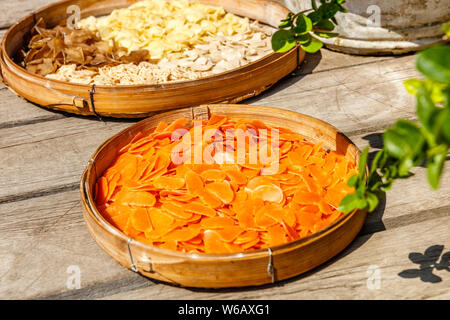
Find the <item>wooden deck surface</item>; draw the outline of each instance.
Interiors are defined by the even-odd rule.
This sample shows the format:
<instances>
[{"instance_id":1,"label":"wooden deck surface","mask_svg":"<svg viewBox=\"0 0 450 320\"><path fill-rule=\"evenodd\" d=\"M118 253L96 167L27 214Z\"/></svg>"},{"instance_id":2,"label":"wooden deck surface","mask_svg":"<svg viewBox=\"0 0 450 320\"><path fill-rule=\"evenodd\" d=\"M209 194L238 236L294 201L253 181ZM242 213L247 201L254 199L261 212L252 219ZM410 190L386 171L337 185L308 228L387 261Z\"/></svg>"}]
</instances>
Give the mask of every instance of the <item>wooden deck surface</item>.
<instances>
[{"instance_id":1,"label":"wooden deck surface","mask_svg":"<svg viewBox=\"0 0 450 320\"><path fill-rule=\"evenodd\" d=\"M438 191L432 191L427 183L424 168L416 168L414 177L396 183L376 212L370 214L360 234L346 250L327 263L308 273L275 285L231 290L196 290L174 287L146 279L122 267L101 250L90 236L84 224L78 188L80 176L91 154L107 138L132 124L134 120L99 120L49 111L21 99L0 82L0 299L35 299L49 298L80 299L94 298L107 299L381 299L450 299L450 160L447 161L441 187ZM403 87L403 81L416 75L413 55L376 57L365 57L345 55L323 49L320 53L308 55L297 71L261 95L242 103L272 106L291 110L317 117L339 128L361 148L370 145L373 152L381 145L381 132L399 118L414 119L414 99L407 94ZM0 18L0 37L12 23L28 13L52 1L21 0L13 1L0 0L4 14ZM69 284L73 266L80 271L81 287L73 289Z\"/></svg>"}]
</instances>

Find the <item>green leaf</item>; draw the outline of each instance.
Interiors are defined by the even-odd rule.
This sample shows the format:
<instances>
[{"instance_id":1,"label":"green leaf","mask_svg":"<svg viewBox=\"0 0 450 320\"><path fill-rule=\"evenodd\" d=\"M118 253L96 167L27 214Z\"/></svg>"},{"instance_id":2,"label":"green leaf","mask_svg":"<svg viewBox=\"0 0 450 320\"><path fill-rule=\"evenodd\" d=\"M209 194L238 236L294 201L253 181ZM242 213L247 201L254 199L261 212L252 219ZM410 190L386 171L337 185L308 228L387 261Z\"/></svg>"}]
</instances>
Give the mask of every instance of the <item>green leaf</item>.
<instances>
[{"instance_id":1,"label":"green leaf","mask_svg":"<svg viewBox=\"0 0 450 320\"><path fill-rule=\"evenodd\" d=\"M309 53L314 53L318 51L322 48L323 44L322 42L313 37L311 37L311 39L308 43L300 45L303 49L304 50Z\"/></svg>"},{"instance_id":2,"label":"green leaf","mask_svg":"<svg viewBox=\"0 0 450 320\"><path fill-rule=\"evenodd\" d=\"M395 179L390 179L384 183L380 188L381 191L385 192L389 191L392 187L394 180Z\"/></svg>"},{"instance_id":3,"label":"green leaf","mask_svg":"<svg viewBox=\"0 0 450 320\"><path fill-rule=\"evenodd\" d=\"M273 35L271 40L272 42L272 47L275 52L279 52L281 53L286 52L290 50L296 46L296 42L294 38L292 33L286 30L277 30Z\"/></svg>"},{"instance_id":4,"label":"green leaf","mask_svg":"<svg viewBox=\"0 0 450 320\"><path fill-rule=\"evenodd\" d=\"M373 212L375 210L379 203L379 200L377 196L373 193L367 192L366 197L366 198L368 205L368 210L369 212Z\"/></svg>"},{"instance_id":5,"label":"green leaf","mask_svg":"<svg viewBox=\"0 0 450 320\"><path fill-rule=\"evenodd\" d=\"M304 34L312 30L312 20L303 14L302 14L298 16L295 22L296 25L295 26L293 29L296 34Z\"/></svg>"},{"instance_id":6,"label":"green leaf","mask_svg":"<svg viewBox=\"0 0 450 320\"><path fill-rule=\"evenodd\" d=\"M292 21L290 20L284 20L279 26L278 28L281 29L288 28L292 26Z\"/></svg>"},{"instance_id":7,"label":"green leaf","mask_svg":"<svg viewBox=\"0 0 450 320\"><path fill-rule=\"evenodd\" d=\"M299 35L298 35L294 37L295 41L299 43L300 44L305 44L310 42L311 40L311 36L308 32L307 34Z\"/></svg>"},{"instance_id":8,"label":"green leaf","mask_svg":"<svg viewBox=\"0 0 450 320\"><path fill-rule=\"evenodd\" d=\"M373 175L378 167L382 167L380 160L382 159L383 155L384 155L383 150L381 150L376 153L374 158L372 162L370 167L369 176Z\"/></svg>"},{"instance_id":9,"label":"green leaf","mask_svg":"<svg viewBox=\"0 0 450 320\"><path fill-rule=\"evenodd\" d=\"M348 181L347 184L349 187L356 188L358 187L359 180L359 176L355 174L356 175L351 176Z\"/></svg>"},{"instance_id":10,"label":"green leaf","mask_svg":"<svg viewBox=\"0 0 450 320\"><path fill-rule=\"evenodd\" d=\"M404 86L407 92L414 96L417 96L418 90L422 84L423 82L419 79L409 79L405 81L404 82Z\"/></svg>"},{"instance_id":11,"label":"green leaf","mask_svg":"<svg viewBox=\"0 0 450 320\"><path fill-rule=\"evenodd\" d=\"M316 25L318 23L322 20L322 15L320 11L315 11L310 13L306 16L312 21L313 25Z\"/></svg>"},{"instance_id":12,"label":"green leaf","mask_svg":"<svg viewBox=\"0 0 450 320\"><path fill-rule=\"evenodd\" d=\"M442 133L448 144L450 145L450 107L447 107L444 111L443 109L444 117L444 122L442 128Z\"/></svg>"},{"instance_id":13,"label":"green leaf","mask_svg":"<svg viewBox=\"0 0 450 320\"><path fill-rule=\"evenodd\" d=\"M440 179L442 172L448 149L448 145L439 145L433 153L435 153L428 159L427 164L427 174L428 180L433 189L437 189L439 185Z\"/></svg>"},{"instance_id":14,"label":"green leaf","mask_svg":"<svg viewBox=\"0 0 450 320\"><path fill-rule=\"evenodd\" d=\"M319 8L319 12L320 10L322 14L322 19L329 19L335 16L335 14L339 11L340 7L335 3L325 3Z\"/></svg>"},{"instance_id":15,"label":"green leaf","mask_svg":"<svg viewBox=\"0 0 450 320\"><path fill-rule=\"evenodd\" d=\"M390 156L400 159L407 155L407 154L411 152L410 146L408 144L403 138L400 134L393 129L389 129L383 134L384 147Z\"/></svg>"},{"instance_id":16,"label":"green leaf","mask_svg":"<svg viewBox=\"0 0 450 320\"><path fill-rule=\"evenodd\" d=\"M355 192L360 199L364 199L366 190L366 188L365 183L364 185L363 183L359 185Z\"/></svg>"},{"instance_id":17,"label":"green leaf","mask_svg":"<svg viewBox=\"0 0 450 320\"><path fill-rule=\"evenodd\" d=\"M318 29L326 31L330 31L334 30L335 26L330 20L324 19L325 20L321 20L314 26Z\"/></svg>"},{"instance_id":18,"label":"green leaf","mask_svg":"<svg viewBox=\"0 0 450 320\"><path fill-rule=\"evenodd\" d=\"M315 0L311 0L311 5L314 11L315 10L316 11L318 9L316 3L316 1Z\"/></svg>"},{"instance_id":19,"label":"green leaf","mask_svg":"<svg viewBox=\"0 0 450 320\"><path fill-rule=\"evenodd\" d=\"M398 120L393 127L398 134L400 134L405 141L409 146L413 155L418 154L422 149L425 139L423 136L421 131L417 125L411 121L405 120Z\"/></svg>"},{"instance_id":20,"label":"green leaf","mask_svg":"<svg viewBox=\"0 0 450 320\"><path fill-rule=\"evenodd\" d=\"M358 171L359 171L358 175L361 180L364 180L364 178L366 174L366 170L368 159L369 149L370 148L366 147L361 154L359 158L358 165Z\"/></svg>"},{"instance_id":21,"label":"green leaf","mask_svg":"<svg viewBox=\"0 0 450 320\"><path fill-rule=\"evenodd\" d=\"M364 195L363 195L359 197L358 198L356 207L359 209L364 209L368 206L368 202L367 201L364 197Z\"/></svg>"},{"instance_id":22,"label":"green leaf","mask_svg":"<svg viewBox=\"0 0 450 320\"><path fill-rule=\"evenodd\" d=\"M431 125L430 120L435 112L436 108L424 86L423 84L418 90L416 111L420 122L421 122L423 126L429 130L431 130Z\"/></svg>"},{"instance_id":23,"label":"green leaf","mask_svg":"<svg viewBox=\"0 0 450 320\"><path fill-rule=\"evenodd\" d=\"M441 26L441 29L445 32L446 36L450 37L450 21L449 21L445 23Z\"/></svg>"},{"instance_id":24,"label":"green leaf","mask_svg":"<svg viewBox=\"0 0 450 320\"><path fill-rule=\"evenodd\" d=\"M433 102L433 103L438 104L443 103L445 98L445 93L447 86L446 84L437 82L432 80L428 78L426 78L424 82L425 87L430 96L430 97Z\"/></svg>"},{"instance_id":25,"label":"green leaf","mask_svg":"<svg viewBox=\"0 0 450 320\"><path fill-rule=\"evenodd\" d=\"M341 5L337 6L339 7L338 11L343 13L347 13L348 12L346 8L345 8Z\"/></svg>"},{"instance_id":26,"label":"green leaf","mask_svg":"<svg viewBox=\"0 0 450 320\"><path fill-rule=\"evenodd\" d=\"M416 65L419 71L429 78L435 81L443 83L450 84L450 45L446 45L444 46L435 46L428 48L421 52L420 52L416 61Z\"/></svg>"},{"instance_id":27,"label":"green leaf","mask_svg":"<svg viewBox=\"0 0 450 320\"><path fill-rule=\"evenodd\" d=\"M343 212L345 213L349 213L358 208L360 203L360 200L355 193L353 193L344 197L341 202L338 209Z\"/></svg>"},{"instance_id":28,"label":"green leaf","mask_svg":"<svg viewBox=\"0 0 450 320\"><path fill-rule=\"evenodd\" d=\"M406 157L400 161L399 168L399 176L401 177L405 177L409 176L409 172L414 166L414 162L412 158L408 157Z\"/></svg>"},{"instance_id":29,"label":"green leaf","mask_svg":"<svg viewBox=\"0 0 450 320\"><path fill-rule=\"evenodd\" d=\"M318 36L324 38L333 38L338 36L340 34L336 33L328 33L330 32L324 33L326 32L321 32L315 31L314 33Z\"/></svg>"}]
</instances>

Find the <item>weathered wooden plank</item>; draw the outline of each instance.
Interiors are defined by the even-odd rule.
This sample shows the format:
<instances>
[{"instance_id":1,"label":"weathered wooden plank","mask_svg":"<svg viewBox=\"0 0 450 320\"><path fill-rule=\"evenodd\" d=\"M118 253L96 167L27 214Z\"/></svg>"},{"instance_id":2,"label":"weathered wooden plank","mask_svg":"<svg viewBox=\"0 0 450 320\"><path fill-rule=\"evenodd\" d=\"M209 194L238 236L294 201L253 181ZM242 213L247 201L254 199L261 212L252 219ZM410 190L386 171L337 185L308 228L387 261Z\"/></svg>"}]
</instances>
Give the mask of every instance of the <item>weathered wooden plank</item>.
<instances>
[{"instance_id":1,"label":"weathered wooden plank","mask_svg":"<svg viewBox=\"0 0 450 320\"><path fill-rule=\"evenodd\" d=\"M72 115L62 112L60 112L47 109L35 104L31 103L17 95L4 84L0 74L0 129L8 128L36 123L61 119Z\"/></svg>"},{"instance_id":2,"label":"weathered wooden plank","mask_svg":"<svg viewBox=\"0 0 450 320\"><path fill-rule=\"evenodd\" d=\"M341 53L326 49L323 49L318 52L313 54L307 54L303 63L295 73L297 75L302 75L310 73L325 72L330 70L341 69L360 65L380 62L393 59L395 58L392 56L361 56L346 54Z\"/></svg>"},{"instance_id":3,"label":"weathered wooden plank","mask_svg":"<svg viewBox=\"0 0 450 320\"><path fill-rule=\"evenodd\" d=\"M259 96L251 99L244 103L275 106L314 116L330 123L347 133L356 133L361 130L368 131L374 131L400 117L409 118L414 117L414 99L406 93L403 84L404 80L418 76L414 66L415 56L403 56L380 62L350 67L283 79L278 85Z\"/></svg>"},{"instance_id":4,"label":"weathered wooden plank","mask_svg":"<svg viewBox=\"0 0 450 320\"><path fill-rule=\"evenodd\" d=\"M2 83L0 83L0 128L6 128L39 122L60 119L65 117L63 113L49 111L38 106L30 103L18 97L14 94Z\"/></svg>"},{"instance_id":5,"label":"weathered wooden plank","mask_svg":"<svg viewBox=\"0 0 450 320\"><path fill-rule=\"evenodd\" d=\"M67 192L59 193L11 203L0 204L0 298L36 298L48 296L55 298L96 298L150 286L155 284L123 268L98 247L88 233L83 220L78 190ZM405 238L403 242L395 240L390 245L389 255L399 255L396 251L407 243L406 239L415 239L415 245L439 244L450 245L449 240L438 231L431 233L424 232L420 239L416 239L415 235L405 232L401 224L386 224L387 231L380 233L401 234ZM409 205L413 208L403 214L414 218L408 220L408 225L417 230L434 230L421 227L428 224L416 219L414 215L423 215L420 206L423 198L409 200ZM371 247L358 248L366 239L371 239L370 235L362 235L349 249L334 260L347 259L347 254L362 251L374 252L374 260L378 253ZM66 272L69 266L78 266L81 273L80 290L74 291L66 286L71 274ZM389 204L401 198L402 193L396 192L388 195L388 202L384 213L386 217L397 217L396 207ZM450 205L439 214L424 215L427 220L438 221L448 229L448 221L443 219L450 217ZM358 255L337 266L345 267L349 273L353 272L351 266L361 260ZM319 268L319 275L313 280L328 279L329 273ZM370 229L375 222L369 218L366 222L365 228ZM303 277L294 281L309 282L310 277ZM157 290L168 291L165 285L157 285ZM378 260L368 262L362 259L361 263L376 264ZM415 188L417 196L421 194L420 185ZM325 269L334 268L334 263L329 263ZM170 298L176 298L179 290L171 291L175 296ZM389 245L388 241L383 240L381 245ZM395 260L390 267L397 266ZM374 238L379 237L375 233ZM153 297L149 293L148 298ZM338 269L337 273L343 271Z\"/></svg>"},{"instance_id":6,"label":"weathered wooden plank","mask_svg":"<svg viewBox=\"0 0 450 320\"><path fill-rule=\"evenodd\" d=\"M128 277L129 273L126 269L121 267L97 246L90 236L84 224L78 190L69 192L12 203L0 205L0 297L9 299L34 297L44 294L51 294L69 290L67 284L73 271L79 268L81 285L86 286ZM68 269L71 265L73 269Z\"/></svg>"},{"instance_id":7,"label":"weathered wooden plank","mask_svg":"<svg viewBox=\"0 0 450 320\"><path fill-rule=\"evenodd\" d=\"M0 28L6 28L10 26L22 18L36 10L49 4L54 3L60 0L38 0L40 1L32 0L14 0L16 1L1 0L0 2L2 9L2 14L0 17Z\"/></svg>"},{"instance_id":8,"label":"weathered wooden plank","mask_svg":"<svg viewBox=\"0 0 450 320\"><path fill-rule=\"evenodd\" d=\"M445 217L411 225L357 238L347 249L325 265L305 275L284 282L279 285L268 286L254 290L243 289L239 290L192 290L162 285L155 285L151 284L147 287L128 292L124 292L104 297L108 299L182 299L188 296L193 300L208 299L314 299L450 299L450 274L447 270L432 268L422 270L423 278L405 278L398 275L403 271L415 269L419 269L419 265L412 262L408 257L413 252L424 254L426 249L437 255L437 260L442 257L438 246L443 246L443 253L450 253L450 234L447 229L450 224L450 217ZM433 263L434 259L428 257L427 261ZM416 271L410 271L406 274L411 274Z\"/></svg>"},{"instance_id":9,"label":"weathered wooden plank","mask_svg":"<svg viewBox=\"0 0 450 320\"><path fill-rule=\"evenodd\" d=\"M43 122L0 130L0 157L3 169L0 175L0 202L9 201L15 198L19 198L28 193L44 193L51 189L65 187L75 184L79 181L80 176L90 157L100 143L130 124L123 122L112 122L104 123L97 120L85 118L68 117L58 120Z\"/></svg>"}]
</instances>

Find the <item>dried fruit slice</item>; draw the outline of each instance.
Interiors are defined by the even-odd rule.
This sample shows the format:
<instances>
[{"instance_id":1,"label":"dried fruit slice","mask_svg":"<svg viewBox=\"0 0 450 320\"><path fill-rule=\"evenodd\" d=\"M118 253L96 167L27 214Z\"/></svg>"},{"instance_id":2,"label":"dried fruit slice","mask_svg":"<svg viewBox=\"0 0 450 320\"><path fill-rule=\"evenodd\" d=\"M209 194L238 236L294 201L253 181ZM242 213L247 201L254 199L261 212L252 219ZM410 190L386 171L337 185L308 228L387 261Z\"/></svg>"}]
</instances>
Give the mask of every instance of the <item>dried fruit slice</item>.
<instances>
[{"instance_id":1,"label":"dried fruit slice","mask_svg":"<svg viewBox=\"0 0 450 320\"><path fill-rule=\"evenodd\" d=\"M227 176L227 174L221 170L219 169L210 169L203 171L201 174L202 178L206 181L223 181Z\"/></svg>"},{"instance_id":2,"label":"dried fruit slice","mask_svg":"<svg viewBox=\"0 0 450 320\"><path fill-rule=\"evenodd\" d=\"M189 193L194 195L198 195L202 193L203 193L204 185L203 181L200 175L195 172L190 170L190 171L186 172L185 177L186 186Z\"/></svg>"},{"instance_id":3,"label":"dried fruit slice","mask_svg":"<svg viewBox=\"0 0 450 320\"><path fill-rule=\"evenodd\" d=\"M166 176L160 176L156 178L153 181L154 186L159 189L172 190L176 190L182 188L185 184L185 180L182 178Z\"/></svg>"},{"instance_id":4,"label":"dried fruit slice","mask_svg":"<svg viewBox=\"0 0 450 320\"><path fill-rule=\"evenodd\" d=\"M256 211L255 216L255 222L256 226L263 228L267 228L277 224L277 220L268 215L268 207L264 206L260 208L260 209Z\"/></svg>"},{"instance_id":5,"label":"dried fruit slice","mask_svg":"<svg viewBox=\"0 0 450 320\"><path fill-rule=\"evenodd\" d=\"M214 253L219 254L228 253L232 252L229 247L226 246L224 241L223 241L218 233L214 230L206 230L204 233L204 239L205 253Z\"/></svg>"},{"instance_id":6,"label":"dried fruit slice","mask_svg":"<svg viewBox=\"0 0 450 320\"><path fill-rule=\"evenodd\" d=\"M129 214L127 213L123 213L125 214L120 214L108 217L107 218L108 221L113 225L120 230L124 230L127 224L129 219Z\"/></svg>"},{"instance_id":7,"label":"dried fruit slice","mask_svg":"<svg viewBox=\"0 0 450 320\"><path fill-rule=\"evenodd\" d=\"M206 205L214 209L217 209L223 206L223 202L215 196L209 193L204 190L200 195L199 193L199 199Z\"/></svg>"},{"instance_id":8,"label":"dried fruit slice","mask_svg":"<svg viewBox=\"0 0 450 320\"><path fill-rule=\"evenodd\" d=\"M246 188L247 189L251 191L255 190L258 187L268 185L275 185L276 183L271 179L267 176L257 176L249 180Z\"/></svg>"},{"instance_id":9,"label":"dried fruit slice","mask_svg":"<svg viewBox=\"0 0 450 320\"><path fill-rule=\"evenodd\" d=\"M215 217L217 214L216 210L213 209L209 207L196 202L192 202L185 204L183 207L185 211L198 214L209 217Z\"/></svg>"},{"instance_id":10,"label":"dried fruit slice","mask_svg":"<svg viewBox=\"0 0 450 320\"><path fill-rule=\"evenodd\" d=\"M321 196L317 194L302 190L297 190L294 195L294 196L292 200L297 203L306 205L309 204L316 204L320 202L321 198Z\"/></svg>"},{"instance_id":11,"label":"dried fruit slice","mask_svg":"<svg viewBox=\"0 0 450 320\"><path fill-rule=\"evenodd\" d=\"M253 230L248 230L238 235L234 241L235 244L239 245L251 242L255 240L259 240L258 232L257 232Z\"/></svg>"},{"instance_id":12,"label":"dried fruit slice","mask_svg":"<svg viewBox=\"0 0 450 320\"><path fill-rule=\"evenodd\" d=\"M245 230L238 226L231 226L229 227L225 227L222 229L220 229L216 230L222 240L223 241L228 242L232 242Z\"/></svg>"},{"instance_id":13,"label":"dried fruit slice","mask_svg":"<svg viewBox=\"0 0 450 320\"><path fill-rule=\"evenodd\" d=\"M114 174L108 184L108 193L105 200L106 200L106 202L110 200L114 193L116 189L118 183L121 178L120 172L119 174L118 172Z\"/></svg>"},{"instance_id":14,"label":"dried fruit slice","mask_svg":"<svg viewBox=\"0 0 450 320\"><path fill-rule=\"evenodd\" d=\"M170 226L174 223L175 219L169 214L157 208L151 208L147 210L150 217L153 228L156 232L159 235L163 235L166 233L170 230L171 230Z\"/></svg>"},{"instance_id":15,"label":"dried fruit slice","mask_svg":"<svg viewBox=\"0 0 450 320\"><path fill-rule=\"evenodd\" d=\"M281 203L284 199L283 190L279 187L271 184L269 185L262 185L254 189L251 193L252 198L270 202Z\"/></svg>"},{"instance_id":16,"label":"dried fruit slice","mask_svg":"<svg viewBox=\"0 0 450 320\"><path fill-rule=\"evenodd\" d=\"M225 171L226 175L230 178L231 182L238 185L244 185L246 184L248 179L247 176L238 170L234 169L226 169Z\"/></svg>"},{"instance_id":17,"label":"dried fruit slice","mask_svg":"<svg viewBox=\"0 0 450 320\"><path fill-rule=\"evenodd\" d=\"M109 187L107 178L103 176L98 181L96 185L96 190L95 199L96 203L100 205L105 203L107 198Z\"/></svg>"},{"instance_id":18,"label":"dried fruit slice","mask_svg":"<svg viewBox=\"0 0 450 320\"><path fill-rule=\"evenodd\" d=\"M206 229L220 229L229 226L235 226L235 222L233 219L226 217L208 217L201 220L201 226Z\"/></svg>"},{"instance_id":19,"label":"dried fruit slice","mask_svg":"<svg viewBox=\"0 0 450 320\"><path fill-rule=\"evenodd\" d=\"M144 232L152 228L150 217L146 208L135 208L135 209L131 211L130 217L132 224L135 229L139 231Z\"/></svg>"},{"instance_id":20,"label":"dried fruit slice","mask_svg":"<svg viewBox=\"0 0 450 320\"><path fill-rule=\"evenodd\" d=\"M206 191L222 201L225 204L231 203L233 201L234 197L234 192L231 187L228 181L222 181L220 182L215 182L207 184L206 183L205 189Z\"/></svg>"},{"instance_id":21,"label":"dried fruit slice","mask_svg":"<svg viewBox=\"0 0 450 320\"><path fill-rule=\"evenodd\" d=\"M178 241L176 240L168 240L159 245L162 248L169 250L177 250L178 248Z\"/></svg>"},{"instance_id":22,"label":"dried fruit slice","mask_svg":"<svg viewBox=\"0 0 450 320\"><path fill-rule=\"evenodd\" d=\"M165 211L175 217L175 218L187 220L192 218L193 214L184 210L182 206L176 205L175 203L171 202L166 202L162 204L161 209Z\"/></svg>"},{"instance_id":23,"label":"dried fruit slice","mask_svg":"<svg viewBox=\"0 0 450 320\"><path fill-rule=\"evenodd\" d=\"M242 249L247 250L253 249L259 242L260 244L260 238L256 238L256 239L250 241L246 243L241 245Z\"/></svg>"},{"instance_id":24,"label":"dried fruit slice","mask_svg":"<svg viewBox=\"0 0 450 320\"><path fill-rule=\"evenodd\" d=\"M283 244L288 242L288 238L286 234L286 230L281 226L279 225L275 225L271 227L270 226L267 230L268 236L268 243L270 247L272 247Z\"/></svg>"},{"instance_id":25,"label":"dried fruit slice","mask_svg":"<svg viewBox=\"0 0 450 320\"><path fill-rule=\"evenodd\" d=\"M296 215L296 219L299 225L306 229L311 230L315 224L319 222L321 219L321 214L317 211L318 212L313 212L302 209L301 209L295 213Z\"/></svg>"},{"instance_id":26,"label":"dried fruit slice","mask_svg":"<svg viewBox=\"0 0 450 320\"><path fill-rule=\"evenodd\" d=\"M191 226L178 229L172 231L163 236L164 241L188 241L194 238L199 234L201 229L200 226L195 226L191 225Z\"/></svg>"},{"instance_id":27,"label":"dried fruit slice","mask_svg":"<svg viewBox=\"0 0 450 320\"><path fill-rule=\"evenodd\" d=\"M152 207L156 204L156 200L155 196L151 193L143 191L131 191L129 192L121 192L120 197L116 198L116 202L118 202L124 205L135 206L148 207Z\"/></svg>"}]
</instances>

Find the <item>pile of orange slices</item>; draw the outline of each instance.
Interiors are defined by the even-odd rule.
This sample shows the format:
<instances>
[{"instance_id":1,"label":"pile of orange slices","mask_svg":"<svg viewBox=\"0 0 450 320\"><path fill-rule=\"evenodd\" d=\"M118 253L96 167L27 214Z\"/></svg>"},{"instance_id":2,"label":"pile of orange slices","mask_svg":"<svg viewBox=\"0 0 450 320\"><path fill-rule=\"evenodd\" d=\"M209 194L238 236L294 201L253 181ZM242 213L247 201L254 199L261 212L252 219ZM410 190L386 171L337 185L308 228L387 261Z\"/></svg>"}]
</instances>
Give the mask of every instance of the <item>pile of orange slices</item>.
<instances>
[{"instance_id":1,"label":"pile of orange slices","mask_svg":"<svg viewBox=\"0 0 450 320\"><path fill-rule=\"evenodd\" d=\"M236 253L278 246L312 234L329 225L342 216L342 212L337 209L342 198L355 190L347 186L348 179L358 171L355 163L337 152L323 149L321 143L315 144L307 141L301 136L284 128L270 127L258 120L231 119L220 115L212 115L208 120L190 122L182 117L171 123L160 122L154 130L137 134L130 143L121 149L112 164L97 181L95 191L95 201L98 210L109 222L128 236L140 242L167 249L191 253ZM264 148L270 161L263 162L260 157L253 157L252 152L260 153Z\"/></svg>"}]
</instances>

